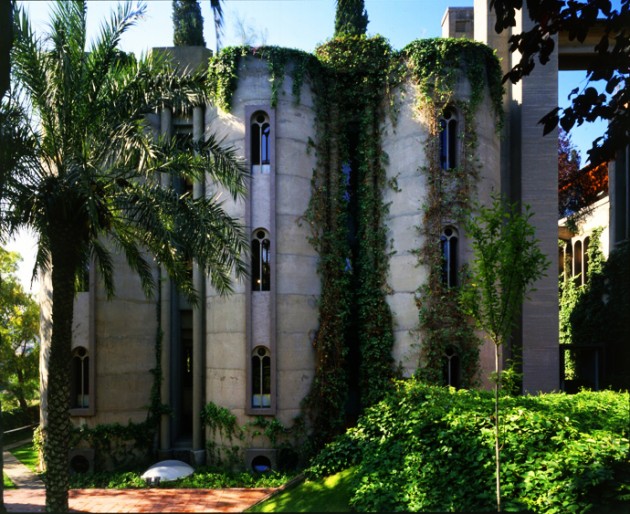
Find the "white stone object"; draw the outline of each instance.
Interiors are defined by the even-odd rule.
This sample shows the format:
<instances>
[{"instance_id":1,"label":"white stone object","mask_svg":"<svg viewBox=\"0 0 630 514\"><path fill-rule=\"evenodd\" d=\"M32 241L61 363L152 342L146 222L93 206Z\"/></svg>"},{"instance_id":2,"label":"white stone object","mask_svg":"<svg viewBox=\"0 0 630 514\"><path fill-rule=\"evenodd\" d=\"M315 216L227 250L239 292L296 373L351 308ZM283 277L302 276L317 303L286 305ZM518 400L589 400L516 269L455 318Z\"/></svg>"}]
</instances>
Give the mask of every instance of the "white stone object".
<instances>
[{"instance_id":1,"label":"white stone object","mask_svg":"<svg viewBox=\"0 0 630 514\"><path fill-rule=\"evenodd\" d=\"M195 471L192 467L183 461L175 460L164 460L166 461L161 461L151 466L142 476L143 480L158 478L162 481L173 481L190 475Z\"/></svg>"}]
</instances>

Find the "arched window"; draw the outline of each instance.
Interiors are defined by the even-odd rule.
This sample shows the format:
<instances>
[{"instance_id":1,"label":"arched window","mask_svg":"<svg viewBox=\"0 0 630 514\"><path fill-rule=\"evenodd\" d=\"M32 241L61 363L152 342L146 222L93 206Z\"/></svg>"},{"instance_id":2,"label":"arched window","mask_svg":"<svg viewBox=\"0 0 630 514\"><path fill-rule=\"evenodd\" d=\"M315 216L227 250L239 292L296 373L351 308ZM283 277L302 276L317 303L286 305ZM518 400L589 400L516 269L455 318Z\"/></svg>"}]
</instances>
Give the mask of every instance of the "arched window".
<instances>
[{"instance_id":1,"label":"arched window","mask_svg":"<svg viewBox=\"0 0 630 514\"><path fill-rule=\"evenodd\" d=\"M565 278L569 278L573 277L573 247L571 241L568 241L565 247L565 261L566 265Z\"/></svg>"},{"instance_id":2,"label":"arched window","mask_svg":"<svg viewBox=\"0 0 630 514\"><path fill-rule=\"evenodd\" d=\"M71 408L89 408L89 391L90 387L89 374L89 355L87 349L83 347L76 347L72 353L71 374Z\"/></svg>"},{"instance_id":3,"label":"arched window","mask_svg":"<svg viewBox=\"0 0 630 514\"><path fill-rule=\"evenodd\" d=\"M252 168L252 174L257 173L268 174L270 171L270 147L271 127L268 115L262 111L258 111L252 116L250 129L251 138L250 142L251 146L251 151L250 160Z\"/></svg>"},{"instance_id":4,"label":"arched window","mask_svg":"<svg viewBox=\"0 0 630 514\"><path fill-rule=\"evenodd\" d=\"M445 109L443 114L439 121L440 137L440 164L442 169L446 170L455 168L457 165L457 136L458 124L455 111L450 107Z\"/></svg>"},{"instance_id":5,"label":"arched window","mask_svg":"<svg viewBox=\"0 0 630 514\"><path fill-rule=\"evenodd\" d=\"M443 357L443 366L442 370L443 378L443 383L446 385L458 388L460 387L460 364L459 357L454 347L448 346Z\"/></svg>"},{"instance_id":6,"label":"arched window","mask_svg":"<svg viewBox=\"0 0 630 514\"><path fill-rule=\"evenodd\" d=\"M257 229L254 233L251 246L252 266L252 291L270 291L270 240L269 235L265 229Z\"/></svg>"},{"instance_id":7,"label":"arched window","mask_svg":"<svg viewBox=\"0 0 630 514\"><path fill-rule=\"evenodd\" d=\"M458 234L455 228L448 226L443 231L440 240L442 259L442 283L448 287L456 287L458 284L458 262L457 258L458 246Z\"/></svg>"},{"instance_id":8,"label":"arched window","mask_svg":"<svg viewBox=\"0 0 630 514\"><path fill-rule=\"evenodd\" d=\"M271 357L269 349L263 346L259 346L253 349L252 358L252 408L271 408Z\"/></svg>"}]
</instances>

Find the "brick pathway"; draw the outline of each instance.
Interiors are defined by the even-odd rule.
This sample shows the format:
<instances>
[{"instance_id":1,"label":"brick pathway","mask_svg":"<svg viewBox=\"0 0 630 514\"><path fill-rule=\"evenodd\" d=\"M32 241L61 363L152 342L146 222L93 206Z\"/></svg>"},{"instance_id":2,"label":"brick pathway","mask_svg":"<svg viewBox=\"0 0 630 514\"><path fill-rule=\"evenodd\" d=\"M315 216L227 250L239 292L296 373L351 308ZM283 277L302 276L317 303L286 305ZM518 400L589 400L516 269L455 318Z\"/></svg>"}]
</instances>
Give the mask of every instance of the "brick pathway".
<instances>
[{"instance_id":1,"label":"brick pathway","mask_svg":"<svg viewBox=\"0 0 630 514\"><path fill-rule=\"evenodd\" d=\"M241 512L271 494L275 489L270 488L258 489L218 489L214 490L194 489L163 489L120 490L108 489L83 489L70 491L69 502L70 509L75 512L108 513L196 512ZM44 512L45 494L43 489L16 489L4 491L4 501L8 512Z\"/></svg>"},{"instance_id":2,"label":"brick pathway","mask_svg":"<svg viewBox=\"0 0 630 514\"><path fill-rule=\"evenodd\" d=\"M78 489L69 491L69 506L72 511L79 512L102 513L220 512L242 512L249 507L265 498L277 489L272 488L188 489L157 489ZM4 461L4 471L19 488L4 490L4 502L8 512L45 512L45 494L44 485L39 478L7 451L3 453Z\"/></svg>"}]
</instances>

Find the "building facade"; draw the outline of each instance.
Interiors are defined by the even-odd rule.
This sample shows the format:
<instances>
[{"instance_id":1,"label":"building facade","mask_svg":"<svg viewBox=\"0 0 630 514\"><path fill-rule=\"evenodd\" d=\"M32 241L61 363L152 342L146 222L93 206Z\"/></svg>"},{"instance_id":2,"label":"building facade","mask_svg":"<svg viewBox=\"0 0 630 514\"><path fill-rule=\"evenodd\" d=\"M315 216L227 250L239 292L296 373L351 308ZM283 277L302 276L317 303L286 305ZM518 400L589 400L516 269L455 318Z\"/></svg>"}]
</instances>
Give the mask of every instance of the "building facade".
<instances>
[{"instance_id":1,"label":"building facade","mask_svg":"<svg viewBox=\"0 0 630 514\"><path fill-rule=\"evenodd\" d=\"M267 63L250 55L242 57L229 111L209 104L184 115L165 109L148 117L156 136L204 138L214 133L242 156L250 173L247 197L238 201L225 200L227 212L241 221L250 237L250 275L228 296L217 295L193 261L193 278L203 301L193 309L156 266L155 273L160 286L158 300L147 300L138 280L121 259L116 273L116 299L108 301L93 269L90 273L87 290L78 294L75 302L71 415L78 426L145 421L155 381L155 369L160 369L159 396L171 413L162 415L155 445L163 457L173 456L198 463L205 461L208 442L221 439L201 423L205 406L210 403L228 410L240 426L259 417L276 420L289 427L300 414L316 373L316 354L312 344L318 331L322 285L318 271L320 256L313 245L311 227L303 220L312 196L313 172L320 164L312 142L319 140L317 90L312 75L299 84L299 103L295 99L294 77L287 73L277 91ZM559 386L558 313L557 137L543 135L537 120L557 105L558 56L563 57L562 48L546 66L537 66L529 80L508 86L502 103L506 121L499 132L488 87L471 120L456 106L469 101L474 88L461 72L453 89L452 109L443 111L438 123L438 155L443 171L457 166L465 149L461 134L474 128L479 172L473 200L487 205L497 193L531 206L536 233L542 249L552 264L524 305L520 327L513 340L521 349L524 393L558 390ZM392 359L401 376L413 376L421 362L422 336L418 329L418 290L429 278L429 268L418 264L417 250L424 244L422 207L430 189L421 170L430 164L426 142L431 136L431 120L422 106L427 100L410 76L391 91L398 115L384 118L380 127L382 152L389 157L384 167L387 182L396 186L382 188L382 202L390 207L383 221L389 244L386 300L392 315ZM514 59L508 50L509 33L497 35L485 0L476 0L474 9L448 9L443 21L443 36L471 37L496 50L505 72ZM470 244L461 225L445 222L438 242L444 259L443 278L450 288L460 266L471 260ZM247 463L260 458L274 466L276 455L272 443L256 437L243 443ZM211 53L207 49L174 49L173 59L195 66L206 62ZM199 184L163 184L167 187L189 188L196 196L221 194L208 178ZM492 345L481 346L479 379L483 384L494 365ZM446 382L456 385L457 355L444 355ZM513 30L520 32L528 23L526 15ZM42 342L46 345L48 325L44 322Z\"/></svg>"}]
</instances>

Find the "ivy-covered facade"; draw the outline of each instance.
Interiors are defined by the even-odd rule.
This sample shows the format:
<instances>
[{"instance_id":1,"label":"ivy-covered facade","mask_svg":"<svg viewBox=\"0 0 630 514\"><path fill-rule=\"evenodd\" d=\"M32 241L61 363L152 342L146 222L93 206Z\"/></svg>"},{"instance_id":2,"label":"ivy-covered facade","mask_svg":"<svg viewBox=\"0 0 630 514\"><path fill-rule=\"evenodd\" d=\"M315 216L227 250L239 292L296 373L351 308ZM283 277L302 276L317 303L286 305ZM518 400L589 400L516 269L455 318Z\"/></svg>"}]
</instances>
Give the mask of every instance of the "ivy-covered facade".
<instances>
[{"instance_id":1,"label":"ivy-covered facade","mask_svg":"<svg viewBox=\"0 0 630 514\"><path fill-rule=\"evenodd\" d=\"M396 52L384 38L347 34L329 40L312 54L278 47L226 48L219 55L197 62L208 63L208 86L212 102L183 114L166 108L148 118L156 137L199 139L214 134L241 156L251 175L247 196L235 201L214 186L211 175L197 184L163 184L194 195L223 195L227 212L241 222L250 236L250 275L227 297L213 291L193 263L192 272L201 296L200 306L190 306L170 283L163 279L157 299L147 300L122 261L117 299L106 301L92 272L89 290L78 297L75 334L76 371L87 380L74 382L72 413L84 431L111 423L133 427L148 419L153 438L142 442L157 456L203 462L209 454L220 460L222 451L245 460L246 465L280 466L296 457L287 447L317 448L354 423L361 410L383 398L393 377L414 377L431 383L464 387L483 386L494 362L457 303L457 289L471 253L463 223L475 202L488 203L494 194L511 190L502 165L502 132L505 126L501 64L491 48L468 39L440 38L416 41ZM274 426L273 441L260 429L244 442L233 435L236 426ZM184 64L186 54L181 47L175 55ZM89 436L77 446L90 450ZM207 413L220 413L225 426Z\"/></svg>"}]
</instances>

